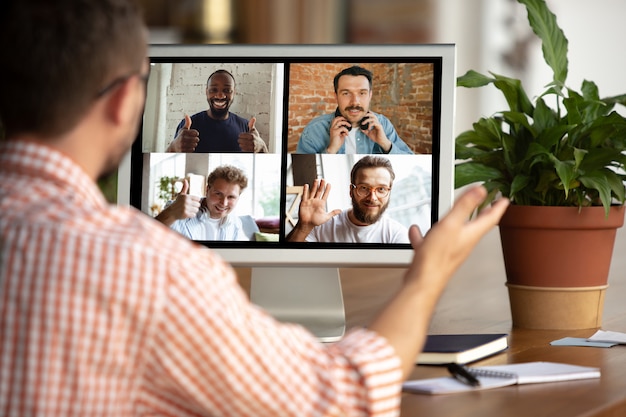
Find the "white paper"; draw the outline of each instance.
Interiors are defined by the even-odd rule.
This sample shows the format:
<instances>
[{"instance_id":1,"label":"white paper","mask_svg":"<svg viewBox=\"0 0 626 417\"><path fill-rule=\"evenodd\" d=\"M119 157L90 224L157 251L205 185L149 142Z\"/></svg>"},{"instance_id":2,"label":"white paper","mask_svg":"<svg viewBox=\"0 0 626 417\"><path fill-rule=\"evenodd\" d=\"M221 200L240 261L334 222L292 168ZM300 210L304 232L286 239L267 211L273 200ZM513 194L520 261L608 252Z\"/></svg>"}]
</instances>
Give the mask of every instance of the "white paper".
<instances>
[{"instance_id":1,"label":"white paper","mask_svg":"<svg viewBox=\"0 0 626 417\"><path fill-rule=\"evenodd\" d=\"M626 333L623 333L611 331L598 330L595 334L591 336L588 340L593 341L607 342L611 342L621 344L626 344Z\"/></svg>"}]
</instances>

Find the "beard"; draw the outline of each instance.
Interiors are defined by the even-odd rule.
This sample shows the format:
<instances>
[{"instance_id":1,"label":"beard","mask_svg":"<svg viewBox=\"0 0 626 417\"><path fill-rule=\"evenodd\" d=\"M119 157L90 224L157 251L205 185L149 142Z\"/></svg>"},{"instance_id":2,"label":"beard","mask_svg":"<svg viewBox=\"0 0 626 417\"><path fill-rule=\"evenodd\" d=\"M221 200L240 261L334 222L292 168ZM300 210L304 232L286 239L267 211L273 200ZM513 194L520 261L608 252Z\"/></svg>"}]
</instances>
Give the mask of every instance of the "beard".
<instances>
[{"instance_id":1,"label":"beard","mask_svg":"<svg viewBox=\"0 0 626 417\"><path fill-rule=\"evenodd\" d=\"M383 204L380 205L377 214L370 214L368 210L364 209L361 205L361 202L357 201L352 195L352 211L354 216L358 221L368 225L374 224L379 220L386 210L389 204L389 200ZM372 201L366 200L362 200L366 202L370 202Z\"/></svg>"},{"instance_id":2,"label":"beard","mask_svg":"<svg viewBox=\"0 0 626 417\"><path fill-rule=\"evenodd\" d=\"M231 103L227 101L225 106L221 107L215 105L214 102L216 100L209 100L209 106L213 115L217 117L223 117L227 115L228 114Z\"/></svg>"}]
</instances>

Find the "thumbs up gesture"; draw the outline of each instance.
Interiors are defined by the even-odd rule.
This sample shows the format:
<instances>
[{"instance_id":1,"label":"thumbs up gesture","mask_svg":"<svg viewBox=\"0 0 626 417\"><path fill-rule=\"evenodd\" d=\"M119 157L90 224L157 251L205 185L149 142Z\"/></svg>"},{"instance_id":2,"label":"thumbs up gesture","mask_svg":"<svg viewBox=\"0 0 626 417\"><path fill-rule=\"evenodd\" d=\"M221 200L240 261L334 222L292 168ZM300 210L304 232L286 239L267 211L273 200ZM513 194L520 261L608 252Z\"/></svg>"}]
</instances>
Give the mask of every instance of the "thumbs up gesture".
<instances>
[{"instance_id":1,"label":"thumbs up gesture","mask_svg":"<svg viewBox=\"0 0 626 417\"><path fill-rule=\"evenodd\" d=\"M266 145L255 126L256 118L252 117L248 123L248 132L242 132L239 134L238 141L240 147L243 152L266 153L268 152Z\"/></svg>"},{"instance_id":2,"label":"thumbs up gesture","mask_svg":"<svg viewBox=\"0 0 626 417\"><path fill-rule=\"evenodd\" d=\"M192 121L189 115L185 114L184 116L185 120L183 127L179 130L175 139L167 146L166 152L190 153L194 152L199 142L199 132L196 130L191 128Z\"/></svg>"},{"instance_id":3,"label":"thumbs up gesture","mask_svg":"<svg viewBox=\"0 0 626 417\"><path fill-rule=\"evenodd\" d=\"M164 209L155 219L168 226L174 223L174 221L195 217L199 210L201 203L201 199L200 197L188 194L189 190L189 183L187 179L184 179L181 191L173 202Z\"/></svg>"}]
</instances>

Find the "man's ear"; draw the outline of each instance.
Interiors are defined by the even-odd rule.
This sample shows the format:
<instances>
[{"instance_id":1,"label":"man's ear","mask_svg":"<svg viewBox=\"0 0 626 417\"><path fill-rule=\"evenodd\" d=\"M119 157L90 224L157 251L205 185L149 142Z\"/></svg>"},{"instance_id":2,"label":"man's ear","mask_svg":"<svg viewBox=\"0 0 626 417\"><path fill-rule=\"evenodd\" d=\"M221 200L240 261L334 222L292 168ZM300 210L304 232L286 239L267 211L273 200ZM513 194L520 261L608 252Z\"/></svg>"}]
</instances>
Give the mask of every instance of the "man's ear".
<instances>
[{"instance_id":1,"label":"man's ear","mask_svg":"<svg viewBox=\"0 0 626 417\"><path fill-rule=\"evenodd\" d=\"M137 77L131 77L124 81L113 91L108 96L106 104L106 112L107 116L111 122L117 125L124 125L130 123L133 119L137 106L137 101L139 98L139 90L136 84L139 81Z\"/></svg>"}]
</instances>

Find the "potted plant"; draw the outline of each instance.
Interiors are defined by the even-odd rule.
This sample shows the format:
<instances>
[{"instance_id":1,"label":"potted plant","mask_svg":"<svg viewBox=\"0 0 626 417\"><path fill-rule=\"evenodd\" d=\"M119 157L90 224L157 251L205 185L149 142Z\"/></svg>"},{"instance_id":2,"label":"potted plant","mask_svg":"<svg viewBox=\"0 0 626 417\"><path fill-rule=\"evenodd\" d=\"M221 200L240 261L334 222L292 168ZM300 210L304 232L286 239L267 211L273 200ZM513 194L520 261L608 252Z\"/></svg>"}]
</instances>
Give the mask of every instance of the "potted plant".
<instances>
[{"instance_id":1,"label":"potted plant","mask_svg":"<svg viewBox=\"0 0 626 417\"><path fill-rule=\"evenodd\" d=\"M544 0L517 0L526 7L530 26L541 41L544 60L552 70L553 77L542 94L530 101L520 80L496 74L484 75L472 70L457 79L457 86L472 88L493 85L503 93L509 108L478 120L469 131L460 134L456 139L456 158L462 161L455 166L455 188L481 181L489 191L489 202L499 195L507 196L512 203L499 225L514 326L533 328L587 328L600 326L604 295L616 229L622 226L624 220L626 147L626 119L614 110L615 105L626 105L626 95L601 98L595 82L584 80L579 92L566 85L568 69L568 41ZM526 244L532 252L526 253L521 244Z\"/></svg>"},{"instance_id":2,"label":"potted plant","mask_svg":"<svg viewBox=\"0 0 626 417\"><path fill-rule=\"evenodd\" d=\"M182 182L182 178L175 176L163 176L158 179L158 188L157 199L150 208L153 216L155 216L159 214L163 208L163 205L173 200L175 200L178 192L176 188L176 183Z\"/></svg>"}]
</instances>

